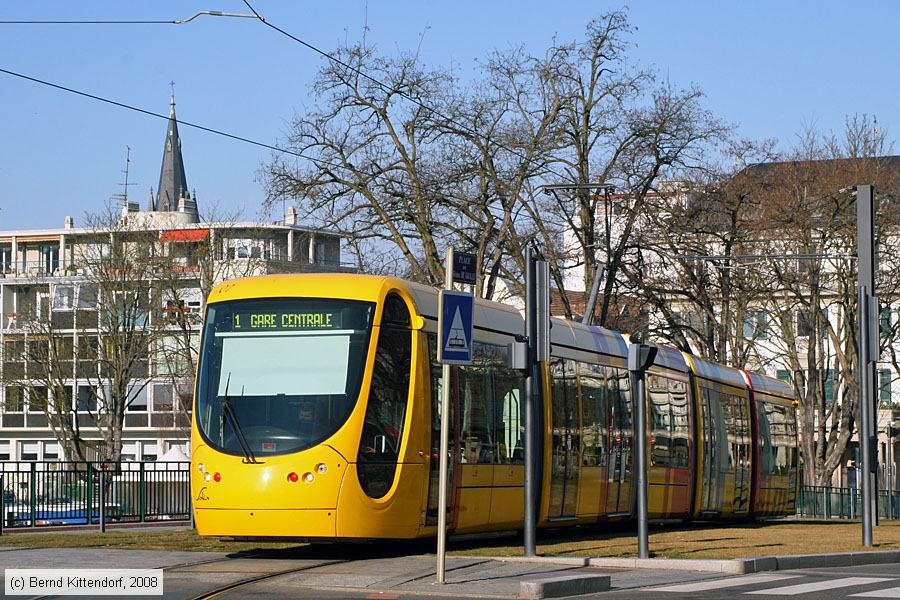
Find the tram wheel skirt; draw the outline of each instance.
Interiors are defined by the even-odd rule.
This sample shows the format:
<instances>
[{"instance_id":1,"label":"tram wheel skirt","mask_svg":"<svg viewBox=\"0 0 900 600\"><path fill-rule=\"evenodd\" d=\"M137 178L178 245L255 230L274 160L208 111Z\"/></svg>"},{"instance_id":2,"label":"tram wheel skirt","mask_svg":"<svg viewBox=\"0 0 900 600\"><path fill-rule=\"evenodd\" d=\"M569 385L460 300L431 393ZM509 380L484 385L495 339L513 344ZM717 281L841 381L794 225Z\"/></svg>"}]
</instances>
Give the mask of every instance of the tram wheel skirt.
<instances>
[{"instance_id":1,"label":"tram wheel skirt","mask_svg":"<svg viewBox=\"0 0 900 600\"><path fill-rule=\"evenodd\" d=\"M302 510L288 509L205 509L199 508L194 510L198 534L205 536L295 537L336 537L336 509L306 509Z\"/></svg>"}]
</instances>

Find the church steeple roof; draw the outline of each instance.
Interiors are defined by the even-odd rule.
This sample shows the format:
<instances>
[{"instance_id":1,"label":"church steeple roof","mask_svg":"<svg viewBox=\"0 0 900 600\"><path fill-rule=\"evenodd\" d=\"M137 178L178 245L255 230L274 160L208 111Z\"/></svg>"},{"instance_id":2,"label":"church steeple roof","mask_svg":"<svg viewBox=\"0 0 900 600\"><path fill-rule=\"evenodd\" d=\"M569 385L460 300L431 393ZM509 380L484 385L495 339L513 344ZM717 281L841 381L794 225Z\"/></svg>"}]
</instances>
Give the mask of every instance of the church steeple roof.
<instances>
[{"instance_id":1,"label":"church steeple roof","mask_svg":"<svg viewBox=\"0 0 900 600\"><path fill-rule=\"evenodd\" d=\"M159 211L178 211L178 203L181 198L190 198L185 173L184 165L181 150L181 143L178 131L175 111L174 90L173 90L170 107L170 112L158 187L156 200L154 208Z\"/></svg>"}]
</instances>

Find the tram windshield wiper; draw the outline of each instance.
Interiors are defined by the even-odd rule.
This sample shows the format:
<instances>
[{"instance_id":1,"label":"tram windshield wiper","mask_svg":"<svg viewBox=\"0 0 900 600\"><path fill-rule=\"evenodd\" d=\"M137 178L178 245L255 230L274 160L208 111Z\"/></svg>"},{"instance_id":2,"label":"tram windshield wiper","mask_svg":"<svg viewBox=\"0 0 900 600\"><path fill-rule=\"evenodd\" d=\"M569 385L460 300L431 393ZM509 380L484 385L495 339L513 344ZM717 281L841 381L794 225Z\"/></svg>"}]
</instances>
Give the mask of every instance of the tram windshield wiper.
<instances>
[{"instance_id":1,"label":"tram windshield wiper","mask_svg":"<svg viewBox=\"0 0 900 600\"><path fill-rule=\"evenodd\" d=\"M250 445L246 439L237 418L228 393L230 382L231 373L229 372L224 396L221 402L223 410L223 420L227 416L240 446L245 457L244 464L260 464L254 454Z\"/></svg>"}]
</instances>

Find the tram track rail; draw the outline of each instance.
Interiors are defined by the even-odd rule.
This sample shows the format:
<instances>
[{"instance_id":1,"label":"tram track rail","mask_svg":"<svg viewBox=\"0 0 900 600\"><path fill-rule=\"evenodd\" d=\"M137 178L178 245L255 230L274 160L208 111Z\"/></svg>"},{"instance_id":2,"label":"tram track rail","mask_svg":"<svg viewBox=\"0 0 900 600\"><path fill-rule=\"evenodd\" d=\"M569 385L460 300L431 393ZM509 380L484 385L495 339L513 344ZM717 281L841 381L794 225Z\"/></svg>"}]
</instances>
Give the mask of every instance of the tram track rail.
<instances>
[{"instance_id":1,"label":"tram track rail","mask_svg":"<svg viewBox=\"0 0 900 600\"><path fill-rule=\"evenodd\" d=\"M263 574L250 577L224 585L196 596L193 596L191 600L210 600L224 594L238 589L247 587L260 582L291 574L312 570L326 566L354 562L351 560L330 560L314 564L291 568Z\"/></svg>"}]
</instances>

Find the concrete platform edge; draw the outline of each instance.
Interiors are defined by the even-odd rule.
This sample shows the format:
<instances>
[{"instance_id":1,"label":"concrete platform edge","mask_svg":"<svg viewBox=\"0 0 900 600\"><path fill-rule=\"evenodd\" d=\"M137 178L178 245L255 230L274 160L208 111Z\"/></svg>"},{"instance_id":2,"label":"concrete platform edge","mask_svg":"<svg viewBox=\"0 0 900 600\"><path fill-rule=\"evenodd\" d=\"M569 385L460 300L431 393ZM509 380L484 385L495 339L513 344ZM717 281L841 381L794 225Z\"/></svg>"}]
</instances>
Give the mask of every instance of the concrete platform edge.
<instances>
[{"instance_id":1,"label":"concrete platform edge","mask_svg":"<svg viewBox=\"0 0 900 600\"><path fill-rule=\"evenodd\" d=\"M606 591L610 590L610 575L579 574L567 576L520 582L519 593L519 598L527 600L539 600L547 598L559 598L583 595Z\"/></svg>"}]
</instances>

